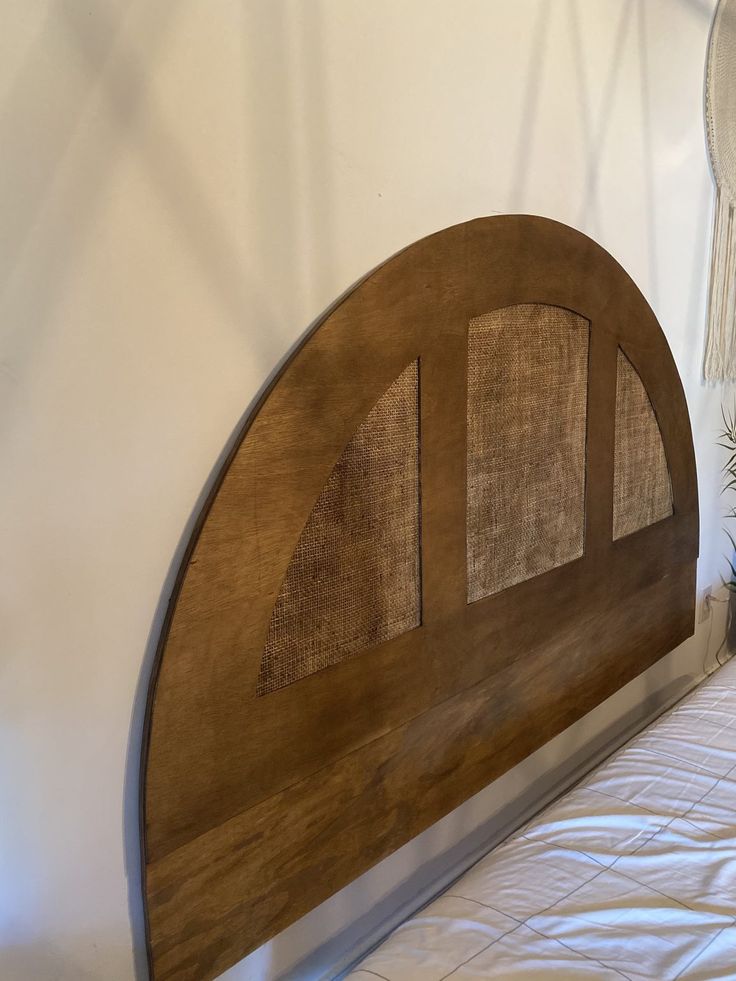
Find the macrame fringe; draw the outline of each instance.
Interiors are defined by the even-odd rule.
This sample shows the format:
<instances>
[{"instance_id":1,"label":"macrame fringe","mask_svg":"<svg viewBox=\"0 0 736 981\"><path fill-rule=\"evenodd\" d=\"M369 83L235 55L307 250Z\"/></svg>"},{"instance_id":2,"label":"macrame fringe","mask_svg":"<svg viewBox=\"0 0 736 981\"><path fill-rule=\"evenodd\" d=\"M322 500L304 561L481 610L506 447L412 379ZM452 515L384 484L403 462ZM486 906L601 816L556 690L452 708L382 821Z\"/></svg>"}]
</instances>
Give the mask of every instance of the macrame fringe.
<instances>
[{"instance_id":1,"label":"macrame fringe","mask_svg":"<svg viewBox=\"0 0 736 981\"><path fill-rule=\"evenodd\" d=\"M704 378L709 381L736 380L736 345L734 341L734 329L736 325L736 222L734 214L734 203L722 187L718 187L717 191L714 221L709 294L708 331L704 363Z\"/></svg>"}]
</instances>

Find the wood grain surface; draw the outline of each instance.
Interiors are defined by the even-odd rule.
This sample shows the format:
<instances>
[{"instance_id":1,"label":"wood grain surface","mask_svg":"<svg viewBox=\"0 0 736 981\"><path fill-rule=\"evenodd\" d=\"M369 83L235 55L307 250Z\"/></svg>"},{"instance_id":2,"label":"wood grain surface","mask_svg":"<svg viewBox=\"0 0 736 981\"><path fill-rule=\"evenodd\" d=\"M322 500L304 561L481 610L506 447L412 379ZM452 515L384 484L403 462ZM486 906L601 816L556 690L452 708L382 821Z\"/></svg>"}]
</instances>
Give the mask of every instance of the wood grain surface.
<instances>
[{"instance_id":1,"label":"wood grain surface","mask_svg":"<svg viewBox=\"0 0 736 981\"><path fill-rule=\"evenodd\" d=\"M556 735L693 632L698 534L697 487L690 425L682 387L665 337L641 293L615 260L586 236L556 222L529 216L500 216L455 226L422 240L379 267L336 307L293 355L245 427L195 530L172 597L150 690L142 764L142 841L150 964L154 978L212 979ZM585 493L585 548L582 558L472 603L466 601L466 410L468 321L519 302L564 306L590 322ZM402 370L417 358L420 366L422 625L260 698L257 684L268 624L296 542L325 483L353 433ZM647 389L660 428L672 480L673 516L614 542L612 536L617 348L621 347Z\"/></svg>"}]
</instances>

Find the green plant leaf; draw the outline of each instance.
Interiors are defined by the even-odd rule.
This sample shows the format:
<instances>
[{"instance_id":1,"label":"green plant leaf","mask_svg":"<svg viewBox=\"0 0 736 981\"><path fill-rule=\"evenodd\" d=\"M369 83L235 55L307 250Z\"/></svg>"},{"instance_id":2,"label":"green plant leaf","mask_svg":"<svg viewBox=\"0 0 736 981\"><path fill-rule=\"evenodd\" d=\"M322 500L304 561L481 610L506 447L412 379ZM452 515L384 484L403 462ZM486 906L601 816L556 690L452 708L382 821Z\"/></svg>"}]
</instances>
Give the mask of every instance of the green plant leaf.
<instances>
[{"instance_id":1,"label":"green plant leaf","mask_svg":"<svg viewBox=\"0 0 736 981\"><path fill-rule=\"evenodd\" d=\"M736 568L729 558L724 555L723 557L727 562L730 568L732 581L736 581Z\"/></svg>"},{"instance_id":2,"label":"green plant leaf","mask_svg":"<svg viewBox=\"0 0 736 981\"><path fill-rule=\"evenodd\" d=\"M736 553L736 542L731 534L725 527L724 531L728 538L731 544L735 555Z\"/></svg>"},{"instance_id":3,"label":"green plant leaf","mask_svg":"<svg viewBox=\"0 0 736 981\"><path fill-rule=\"evenodd\" d=\"M733 435L734 431L734 415L732 411L728 409L728 420L726 424L728 429Z\"/></svg>"}]
</instances>

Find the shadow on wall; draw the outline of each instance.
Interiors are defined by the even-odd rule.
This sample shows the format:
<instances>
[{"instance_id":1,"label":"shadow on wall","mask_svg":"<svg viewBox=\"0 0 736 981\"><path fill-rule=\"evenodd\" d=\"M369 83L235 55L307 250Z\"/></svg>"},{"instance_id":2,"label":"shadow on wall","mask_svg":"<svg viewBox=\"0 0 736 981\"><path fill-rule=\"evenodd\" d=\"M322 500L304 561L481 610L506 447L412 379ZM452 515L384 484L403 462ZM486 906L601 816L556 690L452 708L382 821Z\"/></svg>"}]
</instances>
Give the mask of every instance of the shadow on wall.
<instances>
[{"instance_id":1,"label":"shadow on wall","mask_svg":"<svg viewBox=\"0 0 736 981\"><path fill-rule=\"evenodd\" d=\"M0 280L5 284L0 299L0 321L4 326L3 351L5 371L16 383L44 344L43 332L64 289L71 265L86 246L96 213L115 167L116 159L129 141L130 131L145 103L144 76L131 65L120 67L120 40L126 17L110 18L102 6L90 17L89 5L78 0L53 5L0 109L0 129L3 134L4 160L0 190L0 211L3 216ZM79 154L76 144L84 142L83 124L102 92L115 123L114 135ZM166 35L174 6L161 4L157 21L152 21L149 43L154 54ZM73 65L75 76L69 87L60 84L56 76L60 63ZM28 106L45 106L46 114L29 119ZM7 411L0 414L7 421Z\"/></svg>"},{"instance_id":2,"label":"shadow on wall","mask_svg":"<svg viewBox=\"0 0 736 981\"><path fill-rule=\"evenodd\" d=\"M526 69L519 135L514 156L513 183L509 190L509 200L514 211L524 212L528 196L530 171L535 154L540 105L548 70L553 70L553 59L559 56L559 36L556 41L555 27L565 20L574 71L578 104L570 109L579 115L585 156L580 206L576 223L578 228L600 241L604 232L601 214L600 191L601 163L609 138L614 106L622 81L626 81L624 52L636 27L642 114L644 123L643 146L646 174L647 224L651 293L656 306L656 232L654 186L654 164L652 152L649 97L647 75L648 68L645 0L623 0L607 66L595 70L604 82L598 108L593 107L593 92L585 62L585 40L581 17L581 0L567 0L566 7L544 0L538 7Z\"/></svg>"},{"instance_id":3,"label":"shadow on wall","mask_svg":"<svg viewBox=\"0 0 736 981\"><path fill-rule=\"evenodd\" d=\"M513 210L524 212L528 203L530 172L537 148L536 140L542 95L557 49L555 39L563 17L568 31L578 101L577 108L582 132L585 160L577 227L606 245L606 237L602 213L601 188L601 165L609 144L616 99L632 96L623 87L630 82L624 55L627 47L635 45L638 74L641 123L644 208L642 219L646 224L646 260L648 268L648 296L655 311L660 301L656 162L654 154L649 45L653 30L646 0L624 0L621 5L608 63L595 70L602 83L600 98L594 107L590 74L585 61L586 41L582 18L583 0L568 0L565 7L553 5L551 0L544 0L539 5L532 31L529 60L526 66L521 116L523 120L514 153L513 179L508 199ZM693 252L693 273L689 310L691 322L700 326L699 305L702 301L702 265L711 206L710 188L704 188ZM713 6L706 0L680 0L681 4L697 13L700 18L710 20Z\"/></svg>"},{"instance_id":4,"label":"shadow on wall","mask_svg":"<svg viewBox=\"0 0 736 981\"><path fill-rule=\"evenodd\" d=\"M513 182L509 192L509 199L513 210L523 213L536 123L538 117L540 96L547 56L547 51L550 45L549 32L552 0L544 0L539 8L536 22L533 28L529 61L527 65L521 116L524 124L519 128L519 135L514 156Z\"/></svg>"},{"instance_id":5,"label":"shadow on wall","mask_svg":"<svg viewBox=\"0 0 736 981\"><path fill-rule=\"evenodd\" d=\"M635 0L626 0L622 5L609 64L603 74L605 78L601 103L596 120L590 98L590 86L586 75L583 57L583 39L577 0L568 0L571 40L577 78L581 115L586 151L586 176L579 220L582 227L587 227L594 238L602 233L599 196L600 165L610 126L613 106L624 66L623 54L628 37L633 26L635 11ZM645 37L640 33L639 40L640 59L645 49ZM653 233L653 221L649 221L649 232ZM651 172L651 161L647 159L647 169ZM641 8L643 0L638 0ZM644 68L641 64L643 80Z\"/></svg>"},{"instance_id":6,"label":"shadow on wall","mask_svg":"<svg viewBox=\"0 0 736 981\"><path fill-rule=\"evenodd\" d=\"M92 8L83 0L51 5L50 11L0 109L4 151L0 199L3 220L0 262L0 322L4 325L2 373L17 382L44 343L43 332L64 289L71 267L87 244L121 157L138 154L141 166L169 220L191 252L204 279L210 283L225 322L249 333L254 359L271 365L267 342L269 330L274 329L273 300L241 261L243 251L211 206L212 192L190 164L186 148L160 110L150 84L153 65L174 25L177 4L148 5L140 2L125 6L116 18L105 4ZM288 171L291 158L282 145L273 148L274 169L260 174L261 182L269 180L282 192L296 183ZM287 196L282 213L261 216L264 245L275 237L290 243L289 221L293 219ZM144 10L146 50L139 53L126 39L126 31ZM77 69L72 94L57 79L60 45L67 49L62 57ZM272 24L258 38L260 57L264 58L264 37L279 41L280 4L270 4ZM246 108L256 118L258 84L250 78ZM39 104L51 100L45 114L29 120L27 106ZM280 133L290 133L289 108L285 101ZM273 57L274 77L284 68L284 58ZM326 214L325 201L315 201L315 211ZM265 127L264 119L257 119L256 126Z\"/></svg>"}]
</instances>

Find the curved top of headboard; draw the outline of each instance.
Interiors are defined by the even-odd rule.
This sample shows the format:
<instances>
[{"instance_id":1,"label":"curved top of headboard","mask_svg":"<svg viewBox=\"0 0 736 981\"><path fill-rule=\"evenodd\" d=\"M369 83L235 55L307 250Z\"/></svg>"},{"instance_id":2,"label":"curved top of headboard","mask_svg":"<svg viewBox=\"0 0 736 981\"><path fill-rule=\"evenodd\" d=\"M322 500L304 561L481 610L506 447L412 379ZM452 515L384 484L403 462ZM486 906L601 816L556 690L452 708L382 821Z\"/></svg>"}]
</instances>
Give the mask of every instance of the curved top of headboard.
<instances>
[{"instance_id":1,"label":"curved top of headboard","mask_svg":"<svg viewBox=\"0 0 736 981\"><path fill-rule=\"evenodd\" d=\"M368 276L328 314L289 360L248 421L196 528L171 600L150 692L142 765L142 836L150 963L155 978L213 978L528 755L692 633L698 530L696 475L688 413L679 377L663 333L640 291L613 258L586 236L557 222L530 216L500 216L453 226L409 247Z\"/></svg>"}]
</instances>

